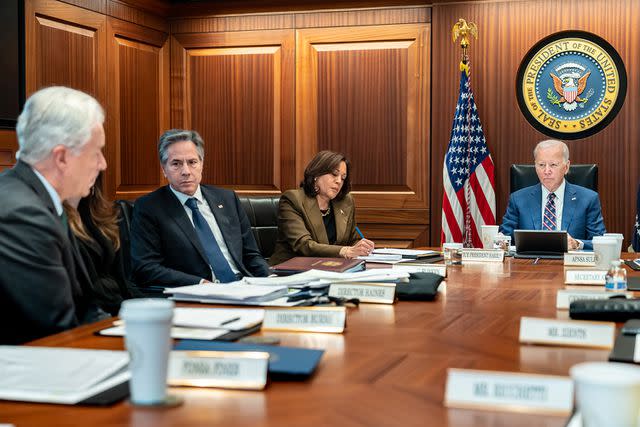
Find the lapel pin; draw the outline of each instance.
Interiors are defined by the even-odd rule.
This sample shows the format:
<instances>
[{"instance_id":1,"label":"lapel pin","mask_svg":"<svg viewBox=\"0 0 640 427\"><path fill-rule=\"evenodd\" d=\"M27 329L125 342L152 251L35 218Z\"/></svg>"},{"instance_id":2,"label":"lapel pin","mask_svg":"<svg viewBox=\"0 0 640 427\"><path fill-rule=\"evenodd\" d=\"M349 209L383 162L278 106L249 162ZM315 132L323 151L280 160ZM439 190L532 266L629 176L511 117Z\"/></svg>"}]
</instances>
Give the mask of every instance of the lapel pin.
<instances>
[{"instance_id":1,"label":"lapel pin","mask_svg":"<svg viewBox=\"0 0 640 427\"><path fill-rule=\"evenodd\" d=\"M571 199L573 201L577 199L578 198L574 197Z\"/></svg>"},{"instance_id":2,"label":"lapel pin","mask_svg":"<svg viewBox=\"0 0 640 427\"><path fill-rule=\"evenodd\" d=\"M222 209L223 207L223 205L221 204L217 206L219 207L218 208Z\"/></svg>"},{"instance_id":3,"label":"lapel pin","mask_svg":"<svg viewBox=\"0 0 640 427\"><path fill-rule=\"evenodd\" d=\"M340 212L343 216L344 215L344 211L341 209L340 208Z\"/></svg>"}]
</instances>

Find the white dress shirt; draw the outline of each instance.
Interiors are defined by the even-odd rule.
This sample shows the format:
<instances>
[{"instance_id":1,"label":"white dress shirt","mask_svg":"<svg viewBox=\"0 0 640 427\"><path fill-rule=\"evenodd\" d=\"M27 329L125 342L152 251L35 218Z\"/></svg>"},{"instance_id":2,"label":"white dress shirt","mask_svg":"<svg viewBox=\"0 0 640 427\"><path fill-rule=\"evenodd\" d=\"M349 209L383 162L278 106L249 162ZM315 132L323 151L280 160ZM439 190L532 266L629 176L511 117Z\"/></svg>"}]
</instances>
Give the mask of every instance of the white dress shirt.
<instances>
[{"instance_id":1,"label":"white dress shirt","mask_svg":"<svg viewBox=\"0 0 640 427\"><path fill-rule=\"evenodd\" d=\"M193 197L177 191L170 186L169 186L171 190L176 196L182 205L190 220L193 226L192 209L185 205L187 199L194 198L197 200L198 208L211 230L220 248L223 255L229 264L230 267L235 274L241 273L240 272L232 258L229 251L211 208L202 195L200 186L199 185ZM215 275L212 269L212 276L215 281Z\"/></svg>"},{"instance_id":2,"label":"white dress shirt","mask_svg":"<svg viewBox=\"0 0 640 427\"><path fill-rule=\"evenodd\" d=\"M32 170L38 179L40 180L47 191L53 203L58 216L62 215L63 209L62 202L58 193L57 192L44 176L42 176L35 168L31 167Z\"/></svg>"},{"instance_id":3,"label":"white dress shirt","mask_svg":"<svg viewBox=\"0 0 640 427\"><path fill-rule=\"evenodd\" d=\"M561 230L562 215L565 190L566 185L566 181L564 179L560 185L554 192L555 196L556 196L555 201L556 223L556 230ZM543 185L541 185L542 189L542 199L541 220L542 224L544 221L544 214L548 196L551 192Z\"/></svg>"},{"instance_id":4,"label":"white dress shirt","mask_svg":"<svg viewBox=\"0 0 640 427\"><path fill-rule=\"evenodd\" d=\"M566 185L566 181L564 178L560 185L554 192L555 196L556 224L556 230L562 230L561 226L562 222L562 218L564 202L564 198ZM544 214L548 196L551 192L543 185L541 185L542 189L542 200L541 221L544 222ZM578 249L580 250L584 248L584 242L578 239L574 239L578 242Z\"/></svg>"}]
</instances>

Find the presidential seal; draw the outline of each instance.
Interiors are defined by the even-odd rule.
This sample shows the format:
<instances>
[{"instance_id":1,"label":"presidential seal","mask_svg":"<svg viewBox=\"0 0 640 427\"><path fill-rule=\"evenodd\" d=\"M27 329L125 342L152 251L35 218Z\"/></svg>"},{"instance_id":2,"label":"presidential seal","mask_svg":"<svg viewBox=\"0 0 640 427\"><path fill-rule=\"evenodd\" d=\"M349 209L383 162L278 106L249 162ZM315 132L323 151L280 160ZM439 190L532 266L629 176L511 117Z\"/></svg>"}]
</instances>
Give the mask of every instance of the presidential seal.
<instances>
[{"instance_id":1,"label":"presidential seal","mask_svg":"<svg viewBox=\"0 0 640 427\"><path fill-rule=\"evenodd\" d=\"M539 131L551 137L569 140L584 138L594 134L605 128L615 117L622 106L626 95L627 77L623 62L613 47L603 39L593 34L581 31L563 31L549 36L537 43L525 56L518 70L516 81L516 92L520 109L530 124Z\"/></svg>"}]
</instances>

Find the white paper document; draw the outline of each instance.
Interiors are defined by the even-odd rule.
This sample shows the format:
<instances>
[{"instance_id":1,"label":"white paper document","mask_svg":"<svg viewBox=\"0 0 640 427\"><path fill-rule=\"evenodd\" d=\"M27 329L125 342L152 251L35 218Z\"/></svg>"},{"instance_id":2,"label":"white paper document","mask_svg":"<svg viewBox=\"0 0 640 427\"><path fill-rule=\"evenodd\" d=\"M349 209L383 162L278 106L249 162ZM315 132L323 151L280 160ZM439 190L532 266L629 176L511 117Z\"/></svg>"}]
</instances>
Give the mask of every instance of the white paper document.
<instances>
[{"instance_id":1,"label":"white paper document","mask_svg":"<svg viewBox=\"0 0 640 427\"><path fill-rule=\"evenodd\" d=\"M174 339L186 339L209 340L213 340L222 336L230 332L228 329L217 329L197 328L175 327L170 328L170 336ZM125 326L121 324L99 331L99 334L103 336L110 336L121 337L125 336Z\"/></svg>"},{"instance_id":2,"label":"white paper document","mask_svg":"<svg viewBox=\"0 0 640 427\"><path fill-rule=\"evenodd\" d=\"M236 282L224 284L211 283L185 286L165 289L164 293L173 294L175 298L185 297L194 298L205 300L209 299L226 301L231 304L238 302L260 302L273 300L287 295L287 286L268 286L252 285L241 282Z\"/></svg>"},{"instance_id":3,"label":"white paper document","mask_svg":"<svg viewBox=\"0 0 640 427\"><path fill-rule=\"evenodd\" d=\"M440 252L432 250L405 249L387 248L382 248L380 249L374 249L373 254L375 255L379 254L400 255L404 258L418 258L423 257L436 256L440 254Z\"/></svg>"},{"instance_id":4,"label":"white paper document","mask_svg":"<svg viewBox=\"0 0 640 427\"><path fill-rule=\"evenodd\" d=\"M0 346L0 399L68 404L75 404L128 380L130 375L128 369L129 356L127 352L121 351L95 350L64 348L13 346Z\"/></svg>"}]
</instances>

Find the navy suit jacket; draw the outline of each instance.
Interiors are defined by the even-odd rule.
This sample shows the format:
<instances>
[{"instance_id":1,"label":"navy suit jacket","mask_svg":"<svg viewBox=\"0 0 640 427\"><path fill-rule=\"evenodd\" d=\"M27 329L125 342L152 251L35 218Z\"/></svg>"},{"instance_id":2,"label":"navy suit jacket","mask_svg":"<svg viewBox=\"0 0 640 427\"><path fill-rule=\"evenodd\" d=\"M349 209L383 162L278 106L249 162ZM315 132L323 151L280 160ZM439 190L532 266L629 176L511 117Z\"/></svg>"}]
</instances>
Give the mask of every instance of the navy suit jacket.
<instances>
[{"instance_id":1,"label":"navy suit jacket","mask_svg":"<svg viewBox=\"0 0 640 427\"><path fill-rule=\"evenodd\" d=\"M589 250L593 248L591 240L595 236L603 235L606 231L603 220L599 198L597 193L589 189L566 182L563 206L561 229L567 231L574 239L578 239L584 242L584 248ZM532 230L542 230L542 192L541 183L517 191L511 194L507 208L500 227L502 233L513 237L513 231L517 229Z\"/></svg>"},{"instance_id":2,"label":"navy suit jacket","mask_svg":"<svg viewBox=\"0 0 640 427\"><path fill-rule=\"evenodd\" d=\"M207 257L194 228L184 208L168 186L164 186L151 193L140 198L135 203L131 228L131 244L132 280L140 286L178 286L196 284L203 278L209 280L213 278ZM268 276L269 269L257 246L246 214L239 201L235 192L207 185L200 185L202 194L212 210L230 253L237 267L244 276Z\"/></svg>"}]
</instances>

